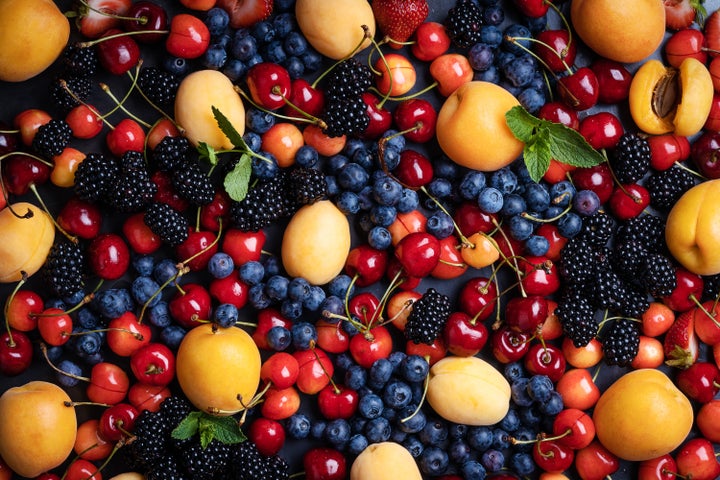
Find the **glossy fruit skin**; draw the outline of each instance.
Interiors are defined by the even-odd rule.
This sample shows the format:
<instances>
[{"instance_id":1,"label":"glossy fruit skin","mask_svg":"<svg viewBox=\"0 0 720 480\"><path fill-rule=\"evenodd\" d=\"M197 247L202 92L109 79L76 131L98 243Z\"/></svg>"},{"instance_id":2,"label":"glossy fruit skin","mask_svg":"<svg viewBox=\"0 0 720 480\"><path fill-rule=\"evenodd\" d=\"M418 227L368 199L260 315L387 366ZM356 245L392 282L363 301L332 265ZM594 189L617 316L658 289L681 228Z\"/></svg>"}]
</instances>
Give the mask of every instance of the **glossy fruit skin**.
<instances>
[{"instance_id":1,"label":"glossy fruit skin","mask_svg":"<svg viewBox=\"0 0 720 480\"><path fill-rule=\"evenodd\" d=\"M507 302L505 312L505 321L509 328L514 331L524 333L532 333L546 320L548 313L548 305L547 300L543 296L536 295L525 297L514 297Z\"/></svg>"},{"instance_id":2,"label":"glossy fruit skin","mask_svg":"<svg viewBox=\"0 0 720 480\"><path fill-rule=\"evenodd\" d=\"M139 413L135 407L126 403L119 403L106 409L101 416L98 428L100 436L107 442L117 442L127 435L125 432L130 432L134 429L134 425Z\"/></svg>"},{"instance_id":3,"label":"glossy fruit skin","mask_svg":"<svg viewBox=\"0 0 720 480\"><path fill-rule=\"evenodd\" d=\"M599 89L598 101L602 103L611 104L615 104L624 101L628 98L632 75L622 63L600 58L595 60L590 66L598 79Z\"/></svg>"},{"instance_id":4,"label":"glossy fruit skin","mask_svg":"<svg viewBox=\"0 0 720 480\"><path fill-rule=\"evenodd\" d=\"M344 272L348 275L355 278L355 284L361 287L372 285L383 277L387 268L388 260L388 251L376 249L366 244L361 244L351 249L346 258Z\"/></svg>"},{"instance_id":5,"label":"glossy fruit skin","mask_svg":"<svg viewBox=\"0 0 720 480\"><path fill-rule=\"evenodd\" d=\"M167 30L168 24L167 12L158 4L148 1L137 1L131 6L128 12L127 16L137 20L123 20L123 26L126 31L138 31L159 30L157 31ZM153 43L158 42L163 39L163 34L155 33L147 33L133 36L137 41L145 43Z\"/></svg>"},{"instance_id":6,"label":"glossy fruit skin","mask_svg":"<svg viewBox=\"0 0 720 480\"><path fill-rule=\"evenodd\" d=\"M103 41L98 44L98 52L101 65L108 71L114 75L122 75L137 65L140 58L140 48L135 40L128 36L122 36ZM118 29L111 29L104 34L103 37L108 37L123 33Z\"/></svg>"},{"instance_id":7,"label":"glossy fruit skin","mask_svg":"<svg viewBox=\"0 0 720 480\"><path fill-rule=\"evenodd\" d=\"M306 350L298 350L292 353L298 362L299 370L298 377L296 381L297 388L300 392L311 395L317 394L330 383L330 379L334 371L334 366L331 360L326 353L318 348Z\"/></svg>"},{"instance_id":8,"label":"glossy fruit skin","mask_svg":"<svg viewBox=\"0 0 720 480\"><path fill-rule=\"evenodd\" d=\"M391 336L387 328L383 326L376 326L368 331L366 334L355 335L351 338L349 347L351 355L357 363L365 368L369 368L378 359L388 357L392 351L393 346Z\"/></svg>"},{"instance_id":9,"label":"glossy fruit skin","mask_svg":"<svg viewBox=\"0 0 720 480\"><path fill-rule=\"evenodd\" d=\"M462 312L453 312L448 319L443 332L443 338L449 352L458 356L473 356L480 352L488 341L489 335L487 327L481 322L472 320L470 316Z\"/></svg>"},{"instance_id":10,"label":"glossy fruit skin","mask_svg":"<svg viewBox=\"0 0 720 480\"><path fill-rule=\"evenodd\" d=\"M720 464L716 458L713 444L708 440L700 437L691 439L684 443L679 451L676 455L676 461L679 475L692 475L692 478L703 480L709 480L717 478L720 473Z\"/></svg>"},{"instance_id":11,"label":"glossy fruit skin","mask_svg":"<svg viewBox=\"0 0 720 480\"><path fill-rule=\"evenodd\" d=\"M291 85L291 80L287 70L278 65L268 62L255 64L248 72L247 77L248 88L253 99L256 103L270 110L274 110L279 109L285 106L285 99L290 95Z\"/></svg>"},{"instance_id":12,"label":"glossy fruit skin","mask_svg":"<svg viewBox=\"0 0 720 480\"><path fill-rule=\"evenodd\" d=\"M701 403L706 403L712 400L720 389L720 372L715 364L707 362L698 361L694 363L687 368L680 371L676 376L675 381L679 388L690 398Z\"/></svg>"},{"instance_id":13,"label":"glossy fruit skin","mask_svg":"<svg viewBox=\"0 0 720 480\"><path fill-rule=\"evenodd\" d=\"M341 418L348 419L356 412L359 400L358 393L354 390L341 385L334 386L331 384L324 387L318 394L318 406L323 417L329 420L337 419Z\"/></svg>"},{"instance_id":14,"label":"glossy fruit skin","mask_svg":"<svg viewBox=\"0 0 720 480\"><path fill-rule=\"evenodd\" d=\"M201 324L200 320L209 320L212 306L212 301L209 292L202 285L195 283L183 284L182 291L177 292L169 302L168 306L171 315L175 321L185 328L192 328Z\"/></svg>"},{"instance_id":15,"label":"glossy fruit skin","mask_svg":"<svg viewBox=\"0 0 720 480\"><path fill-rule=\"evenodd\" d=\"M120 366L107 362L102 362L97 364L91 369L90 384L86 390L87 397L91 401L99 403L105 403L113 405L123 401L128 391L130 382L126 373Z\"/></svg>"},{"instance_id":16,"label":"glossy fruit skin","mask_svg":"<svg viewBox=\"0 0 720 480\"><path fill-rule=\"evenodd\" d=\"M119 235L111 233L104 233L94 238L89 245L87 253L91 269L97 276L106 280L116 280L123 276L127 270L130 262L130 254L128 246L123 239Z\"/></svg>"},{"instance_id":17,"label":"glossy fruit skin","mask_svg":"<svg viewBox=\"0 0 720 480\"><path fill-rule=\"evenodd\" d=\"M595 73L588 67L581 67L572 74L561 78L558 83L557 91L562 101L572 108L578 111L584 111L596 105L599 97L599 84Z\"/></svg>"},{"instance_id":18,"label":"glossy fruit skin","mask_svg":"<svg viewBox=\"0 0 720 480\"><path fill-rule=\"evenodd\" d=\"M207 27L202 20L192 15L184 13L180 13L173 17L170 24L170 33L166 39L165 45L169 54L180 58L191 59L197 58L204 54L210 42L210 33Z\"/></svg>"},{"instance_id":19,"label":"glossy fruit skin","mask_svg":"<svg viewBox=\"0 0 720 480\"><path fill-rule=\"evenodd\" d=\"M149 343L135 351L130 358L130 366L133 373L137 380L148 385L159 386L166 386L175 378L175 355L166 345L154 342Z\"/></svg>"},{"instance_id":20,"label":"glossy fruit skin","mask_svg":"<svg viewBox=\"0 0 720 480\"><path fill-rule=\"evenodd\" d=\"M217 234L211 231L199 231L194 229L190 231L187 239L176 247L176 254L191 270L196 271L204 269L212 256L215 253L219 250L218 243L216 242Z\"/></svg>"},{"instance_id":21,"label":"glossy fruit skin","mask_svg":"<svg viewBox=\"0 0 720 480\"><path fill-rule=\"evenodd\" d=\"M554 345L550 344L543 345L540 343L535 343L529 347L524 358L524 363L527 370L535 375L546 375L555 383L560 380L566 369L566 360L561 350Z\"/></svg>"},{"instance_id":22,"label":"glossy fruit skin","mask_svg":"<svg viewBox=\"0 0 720 480\"><path fill-rule=\"evenodd\" d=\"M271 456L277 454L284 445L286 436L284 426L277 421L261 417L252 422L248 430L248 438L255 443L260 453L266 456Z\"/></svg>"},{"instance_id":23,"label":"glossy fruit skin","mask_svg":"<svg viewBox=\"0 0 720 480\"><path fill-rule=\"evenodd\" d=\"M421 143L425 143L434 137L435 133L435 127L437 120L437 113L431 103L424 99L416 98L401 102L393 112L393 117L395 124L399 130L403 131L413 129L404 134L406 138L414 142Z\"/></svg>"},{"instance_id":24,"label":"glossy fruit skin","mask_svg":"<svg viewBox=\"0 0 720 480\"><path fill-rule=\"evenodd\" d=\"M33 355L33 347L30 339L26 334L19 331L5 331L0 334L0 372L7 376L16 376L26 371L32 363Z\"/></svg>"},{"instance_id":25,"label":"glossy fruit skin","mask_svg":"<svg viewBox=\"0 0 720 480\"><path fill-rule=\"evenodd\" d=\"M76 197L71 197L64 205L62 209L58 214L57 219L58 224L69 233L84 239L91 239L96 237L100 232L102 224L102 215L99 207L95 204L84 201Z\"/></svg>"},{"instance_id":26,"label":"glossy fruit skin","mask_svg":"<svg viewBox=\"0 0 720 480\"><path fill-rule=\"evenodd\" d=\"M305 475L308 480L342 480L347 478L347 469L345 457L342 453L337 450L326 447L316 447L307 451L303 456L303 466L305 471Z\"/></svg>"},{"instance_id":27,"label":"glossy fruit skin","mask_svg":"<svg viewBox=\"0 0 720 480\"><path fill-rule=\"evenodd\" d=\"M567 68L575 63L575 59L577 52L577 43L570 40L570 33L566 30L551 30L550 29L539 32L536 37L539 42L533 45L533 50L548 66L553 72L558 73L564 72ZM546 10L549 7L545 6Z\"/></svg>"}]
</instances>

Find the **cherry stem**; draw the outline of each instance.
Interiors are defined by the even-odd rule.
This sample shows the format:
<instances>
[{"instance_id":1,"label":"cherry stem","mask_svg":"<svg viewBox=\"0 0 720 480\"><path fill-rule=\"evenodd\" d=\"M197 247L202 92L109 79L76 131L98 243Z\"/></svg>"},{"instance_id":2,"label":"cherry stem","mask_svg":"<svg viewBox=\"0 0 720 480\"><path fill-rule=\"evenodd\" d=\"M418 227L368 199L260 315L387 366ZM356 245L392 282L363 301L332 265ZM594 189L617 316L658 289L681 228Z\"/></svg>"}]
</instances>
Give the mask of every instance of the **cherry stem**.
<instances>
[{"instance_id":1,"label":"cherry stem","mask_svg":"<svg viewBox=\"0 0 720 480\"><path fill-rule=\"evenodd\" d=\"M114 101L118 103L119 108L131 118L143 126L149 129L152 125L145 121L141 119L132 113L127 110L123 103L127 97L127 96L120 102L114 95L107 84L101 83L100 86L103 91Z\"/></svg>"},{"instance_id":2,"label":"cherry stem","mask_svg":"<svg viewBox=\"0 0 720 480\"><path fill-rule=\"evenodd\" d=\"M389 96L385 99L396 102L399 102L416 98L438 86L439 83L437 81L433 81L432 83L420 90L409 95L399 96L391 97L393 96ZM382 93L375 87L371 87L370 90L378 93ZM378 104L381 105L381 103Z\"/></svg>"},{"instance_id":3,"label":"cherry stem","mask_svg":"<svg viewBox=\"0 0 720 480\"><path fill-rule=\"evenodd\" d=\"M60 85L78 104L86 106L89 109L107 126L111 129L114 129L114 126L105 118L114 112L118 107L114 107L110 112L105 115L101 115L95 108L87 103L79 97L78 97L76 93L71 90L66 80L60 79L59 81Z\"/></svg>"},{"instance_id":4,"label":"cherry stem","mask_svg":"<svg viewBox=\"0 0 720 480\"><path fill-rule=\"evenodd\" d=\"M681 162L675 160L674 165L675 165L680 168L685 170L698 178L702 181L706 181L709 179L700 173L688 167L688 166Z\"/></svg>"},{"instance_id":5,"label":"cherry stem","mask_svg":"<svg viewBox=\"0 0 720 480\"><path fill-rule=\"evenodd\" d=\"M320 358L320 357L315 348L316 344L314 340L311 340L310 344L310 348L317 362L320 366L324 374L328 379L330 384L332 387L335 394L340 394L341 392L340 388L337 385L323 363Z\"/></svg>"},{"instance_id":6,"label":"cherry stem","mask_svg":"<svg viewBox=\"0 0 720 480\"><path fill-rule=\"evenodd\" d=\"M284 103L302 115L302 118L285 115L276 112L276 111L268 109L257 103L242 89L236 85L233 89L256 109L280 119L284 120L315 124L325 129L327 126L323 120L313 116L299 108L283 95L279 87L276 85L272 87L272 92L282 98Z\"/></svg>"},{"instance_id":7,"label":"cherry stem","mask_svg":"<svg viewBox=\"0 0 720 480\"><path fill-rule=\"evenodd\" d=\"M38 191L36 186L33 182L28 186L38 200L43 210L48 214L51 219L57 230L61 233L72 243L77 244L78 240L76 236L74 236L69 233L63 228L58 224L53 215L51 215L49 210Z\"/></svg>"},{"instance_id":8,"label":"cherry stem","mask_svg":"<svg viewBox=\"0 0 720 480\"><path fill-rule=\"evenodd\" d=\"M139 341L143 341L144 337L141 333L132 331L128 329L119 327L109 327L109 328L86 330L75 332L63 332L61 335L64 337L77 336L81 336L85 334L96 333L102 333L112 331L117 331L125 333L132 335L135 339Z\"/></svg>"},{"instance_id":9,"label":"cherry stem","mask_svg":"<svg viewBox=\"0 0 720 480\"><path fill-rule=\"evenodd\" d=\"M124 31L119 33L106 36L94 40L77 43L80 48L87 48L103 42L109 40L119 38L126 36L134 35L151 34L164 34L171 33L167 30L141 30L137 31Z\"/></svg>"},{"instance_id":10,"label":"cherry stem","mask_svg":"<svg viewBox=\"0 0 720 480\"><path fill-rule=\"evenodd\" d=\"M9 308L12 301L21 288L27 281L28 277L25 271L21 271L21 279L16 285L10 295L6 300L4 307L4 312L5 324L6 330L8 334L8 340L7 345L12 348L16 347L16 342L14 341L12 333L9 322Z\"/></svg>"},{"instance_id":11,"label":"cherry stem","mask_svg":"<svg viewBox=\"0 0 720 480\"><path fill-rule=\"evenodd\" d=\"M425 401L429 385L429 375L426 375L423 382L423 393L417 406L413 412L408 416L401 419L400 422L404 423L408 421L414 417L420 410ZM424 356L425 361L429 363L430 356Z\"/></svg>"},{"instance_id":12,"label":"cherry stem","mask_svg":"<svg viewBox=\"0 0 720 480\"><path fill-rule=\"evenodd\" d=\"M139 24L144 25L148 23L148 17L144 16L136 17L129 17L110 13L100 9L96 8L91 5L85 0L79 0L79 2L84 9L97 13L101 15L116 19L121 20L137 21ZM69 18L73 18L77 16L81 16L81 17L86 15L85 12L72 10L65 13L65 16Z\"/></svg>"},{"instance_id":13,"label":"cherry stem","mask_svg":"<svg viewBox=\"0 0 720 480\"><path fill-rule=\"evenodd\" d=\"M149 98L142 89L139 84L137 84L138 75L134 76L128 71L127 73L133 81L133 86L140 94L145 101L154 109L171 122L180 130L179 126L172 117L168 114L151 100Z\"/></svg>"},{"instance_id":14,"label":"cherry stem","mask_svg":"<svg viewBox=\"0 0 720 480\"><path fill-rule=\"evenodd\" d=\"M151 302L162 292L164 288L171 284L172 282L176 282L178 278L190 271L190 268L184 265L180 264L178 267L178 271L171 277L164 282L151 296L143 305L138 315L138 323L142 324L144 315ZM182 291L179 286L177 287Z\"/></svg>"},{"instance_id":15,"label":"cherry stem","mask_svg":"<svg viewBox=\"0 0 720 480\"><path fill-rule=\"evenodd\" d=\"M46 344L44 342L40 342L40 349L45 359L51 368L57 372L64 375L77 380L84 381L90 383L91 379L87 377L82 376L69 373L62 370L53 364L48 355L47 348Z\"/></svg>"},{"instance_id":16,"label":"cherry stem","mask_svg":"<svg viewBox=\"0 0 720 480\"><path fill-rule=\"evenodd\" d=\"M512 255L511 257L513 261L514 265L513 271L514 270L518 278L518 285L522 296L526 297L528 293L525 292L521 277L520 270L517 260L518 257L514 253L511 241L503 230L499 226L496 219L492 219L492 223L497 227L500 234L505 240L506 244L510 250Z\"/></svg>"},{"instance_id":17,"label":"cherry stem","mask_svg":"<svg viewBox=\"0 0 720 480\"><path fill-rule=\"evenodd\" d=\"M535 40L528 37L516 37L505 35L505 40L512 43L516 46L530 55L534 58L557 80L557 76L552 68L534 52L517 40ZM567 69L568 75L573 73L569 66L563 61Z\"/></svg>"},{"instance_id":18,"label":"cherry stem","mask_svg":"<svg viewBox=\"0 0 720 480\"><path fill-rule=\"evenodd\" d=\"M568 206L556 216L549 218L541 218L533 216L529 213L525 212L520 213L521 217L529 220L534 222L545 223L551 223L556 221L560 219L572 209L572 204L568 204Z\"/></svg>"},{"instance_id":19,"label":"cherry stem","mask_svg":"<svg viewBox=\"0 0 720 480\"><path fill-rule=\"evenodd\" d=\"M372 38L371 40L374 48L368 53L368 65L372 72L381 77L383 72L379 72L374 69L372 63L372 56L374 51L377 51L382 60L389 77L389 85L387 91L384 93L380 92L376 89L373 89L382 96L381 101L377 103L379 107L382 108L389 98L394 85L394 76L392 75L390 66L378 43Z\"/></svg>"},{"instance_id":20,"label":"cherry stem","mask_svg":"<svg viewBox=\"0 0 720 480\"><path fill-rule=\"evenodd\" d=\"M20 130L18 129L10 130L4 129L0 129L0 134L15 134L20 133Z\"/></svg>"},{"instance_id":21,"label":"cherry stem","mask_svg":"<svg viewBox=\"0 0 720 480\"><path fill-rule=\"evenodd\" d=\"M0 158L0 162L6 158L13 156L18 156L23 155L31 158L40 162L46 166L51 168L54 167L54 164L43 158L31 153L22 151L14 151L3 154Z\"/></svg>"},{"instance_id":22,"label":"cherry stem","mask_svg":"<svg viewBox=\"0 0 720 480\"><path fill-rule=\"evenodd\" d=\"M468 239L463 233L444 205L429 192L424 185L420 187L420 190L428 196L438 207L441 211L447 215L452 221L454 230L456 231L460 240L462 244L472 244Z\"/></svg>"}]
</instances>

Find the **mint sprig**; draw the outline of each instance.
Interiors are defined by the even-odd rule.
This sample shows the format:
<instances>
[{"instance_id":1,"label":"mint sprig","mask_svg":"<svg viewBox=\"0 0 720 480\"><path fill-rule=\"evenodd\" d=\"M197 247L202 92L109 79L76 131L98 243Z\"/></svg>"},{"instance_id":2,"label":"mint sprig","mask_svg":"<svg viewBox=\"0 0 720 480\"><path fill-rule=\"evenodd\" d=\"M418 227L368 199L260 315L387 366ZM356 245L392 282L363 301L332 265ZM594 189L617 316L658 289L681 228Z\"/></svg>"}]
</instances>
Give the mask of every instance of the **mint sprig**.
<instances>
[{"instance_id":1,"label":"mint sprig","mask_svg":"<svg viewBox=\"0 0 720 480\"><path fill-rule=\"evenodd\" d=\"M199 435L201 447L204 449L209 445L212 440L217 440L222 443L227 444L236 444L245 441L246 437L242 431L236 419L231 416L222 417L210 415L206 413L198 411L189 413L171 433L172 438L180 440L185 440L190 438L197 434Z\"/></svg>"},{"instance_id":2,"label":"mint sprig","mask_svg":"<svg viewBox=\"0 0 720 480\"><path fill-rule=\"evenodd\" d=\"M531 178L538 183L549 167L551 159L570 165L578 167L590 167L602 163L605 159L603 155L592 147L588 143L580 133L564 125L535 117L521 106L515 106L508 111L505 116L507 124L514 136L524 144L523 157Z\"/></svg>"}]
</instances>

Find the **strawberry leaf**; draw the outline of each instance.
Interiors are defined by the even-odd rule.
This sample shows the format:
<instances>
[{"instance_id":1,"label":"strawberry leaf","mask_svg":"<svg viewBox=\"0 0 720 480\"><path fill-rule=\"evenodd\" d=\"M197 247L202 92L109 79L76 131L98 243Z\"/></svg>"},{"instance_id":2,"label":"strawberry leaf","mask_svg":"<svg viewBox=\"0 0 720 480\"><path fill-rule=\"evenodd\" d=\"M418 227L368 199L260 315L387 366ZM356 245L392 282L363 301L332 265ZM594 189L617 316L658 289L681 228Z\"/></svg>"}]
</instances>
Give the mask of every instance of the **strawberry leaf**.
<instances>
[{"instance_id":1,"label":"strawberry leaf","mask_svg":"<svg viewBox=\"0 0 720 480\"><path fill-rule=\"evenodd\" d=\"M249 188L249 184L252 171L251 160L249 155L243 154L238 161L234 168L224 177L224 188L231 199L239 202L243 200L247 194Z\"/></svg>"},{"instance_id":2,"label":"strawberry leaf","mask_svg":"<svg viewBox=\"0 0 720 480\"><path fill-rule=\"evenodd\" d=\"M236 148L246 150L248 148L242 136L235 128L230 121L219 109L212 105L211 109L214 117L220 129Z\"/></svg>"}]
</instances>

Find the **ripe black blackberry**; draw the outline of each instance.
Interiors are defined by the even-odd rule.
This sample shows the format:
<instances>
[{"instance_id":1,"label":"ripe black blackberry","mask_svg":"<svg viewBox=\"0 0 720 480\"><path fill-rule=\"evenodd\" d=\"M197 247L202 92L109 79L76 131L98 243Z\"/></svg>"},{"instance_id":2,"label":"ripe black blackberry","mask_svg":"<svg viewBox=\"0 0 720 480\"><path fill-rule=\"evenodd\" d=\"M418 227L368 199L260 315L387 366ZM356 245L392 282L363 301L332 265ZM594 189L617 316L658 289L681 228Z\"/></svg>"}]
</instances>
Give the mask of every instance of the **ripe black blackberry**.
<instances>
[{"instance_id":1,"label":"ripe black blackberry","mask_svg":"<svg viewBox=\"0 0 720 480\"><path fill-rule=\"evenodd\" d=\"M182 460L182 464L189 478L196 480L213 480L218 473L225 469L230 459L231 446L223 443L217 440L212 440L204 449L200 444L199 439L195 438L183 451L181 455Z\"/></svg>"},{"instance_id":2,"label":"ripe black blackberry","mask_svg":"<svg viewBox=\"0 0 720 480\"><path fill-rule=\"evenodd\" d=\"M119 168L114 158L98 153L89 153L81 163L79 164L74 176L75 183L74 188L75 193L81 199L93 203L98 201L105 196L113 182L115 182L119 174Z\"/></svg>"},{"instance_id":3,"label":"ripe black blackberry","mask_svg":"<svg viewBox=\"0 0 720 480\"><path fill-rule=\"evenodd\" d=\"M98 56L95 48L81 46L79 43L69 43L63 51L61 58L61 62L65 73L70 76L85 76L89 78L96 73L98 65Z\"/></svg>"},{"instance_id":4,"label":"ripe black blackberry","mask_svg":"<svg viewBox=\"0 0 720 480\"><path fill-rule=\"evenodd\" d=\"M649 144L647 140L635 133L625 132L620 138L616 146L611 152L609 158L612 169L618 181L623 184L628 184L636 182L640 179L649 171L651 155Z\"/></svg>"},{"instance_id":5,"label":"ripe black blackberry","mask_svg":"<svg viewBox=\"0 0 720 480\"><path fill-rule=\"evenodd\" d=\"M404 332L406 339L410 340L416 343L432 344L438 337L441 333L451 313L451 306L449 297L439 292L431 287L416 301L412 305L410 313L408 317Z\"/></svg>"},{"instance_id":6,"label":"ripe black blackberry","mask_svg":"<svg viewBox=\"0 0 720 480\"><path fill-rule=\"evenodd\" d=\"M138 85L140 89L150 101L159 107L166 107L172 103L176 95L180 81L175 75L156 67L150 66L141 68L138 78Z\"/></svg>"},{"instance_id":7,"label":"ripe black blackberry","mask_svg":"<svg viewBox=\"0 0 720 480\"><path fill-rule=\"evenodd\" d=\"M577 284L588 281L594 274L595 269L594 256L594 250L591 244L583 238L576 236L569 240L560 252L560 259L558 263L558 272L568 283Z\"/></svg>"},{"instance_id":8,"label":"ripe black blackberry","mask_svg":"<svg viewBox=\"0 0 720 480\"><path fill-rule=\"evenodd\" d=\"M268 479L277 480L286 480L290 478L290 468L288 463L282 457L278 455L273 456L268 458L267 463L268 475L269 473Z\"/></svg>"},{"instance_id":9,"label":"ripe black blackberry","mask_svg":"<svg viewBox=\"0 0 720 480\"><path fill-rule=\"evenodd\" d=\"M631 284L626 284L625 294L619 314L624 317L628 318L639 319L646 312L650 305L650 301L645 291Z\"/></svg>"},{"instance_id":10,"label":"ripe black blackberry","mask_svg":"<svg viewBox=\"0 0 720 480\"><path fill-rule=\"evenodd\" d=\"M172 173L172 184L178 194L185 199L197 206L201 206L209 204L213 199L215 194L215 190L208 175L202 171L197 161L191 160L184 160Z\"/></svg>"},{"instance_id":11,"label":"ripe black blackberry","mask_svg":"<svg viewBox=\"0 0 720 480\"><path fill-rule=\"evenodd\" d=\"M593 283L594 303L596 308L604 310L606 309L618 312L621 310L626 293L626 288L625 284L618 274L612 270L608 269L598 269Z\"/></svg>"},{"instance_id":12,"label":"ripe black blackberry","mask_svg":"<svg viewBox=\"0 0 720 480\"><path fill-rule=\"evenodd\" d=\"M650 194L650 204L656 208L663 210L669 210L685 192L696 184L694 175L686 169L674 164L671 168L663 171L655 172L648 177L645 185Z\"/></svg>"},{"instance_id":13,"label":"ripe black blackberry","mask_svg":"<svg viewBox=\"0 0 720 480\"><path fill-rule=\"evenodd\" d=\"M624 222L618 227L615 239L616 243L636 242L640 243L648 252L657 252L664 247L664 242L665 222L663 218L652 214L647 213L628 220Z\"/></svg>"},{"instance_id":14,"label":"ripe black blackberry","mask_svg":"<svg viewBox=\"0 0 720 480\"><path fill-rule=\"evenodd\" d=\"M62 112L67 112L88 99L92 89L92 85L91 77L84 75L68 75L68 76L56 78L50 85L50 95L53 105Z\"/></svg>"},{"instance_id":15,"label":"ripe black blackberry","mask_svg":"<svg viewBox=\"0 0 720 480\"><path fill-rule=\"evenodd\" d=\"M448 34L455 45L461 48L468 48L481 41L482 11L476 3L470 0L459 0L454 7L449 10L445 22Z\"/></svg>"},{"instance_id":16,"label":"ripe black blackberry","mask_svg":"<svg viewBox=\"0 0 720 480\"><path fill-rule=\"evenodd\" d=\"M369 118L366 112L366 105L360 96L353 96L344 98L329 98L325 106L321 117L326 125L324 132L331 137L340 137L344 135L352 136L356 136L364 132L369 123Z\"/></svg>"},{"instance_id":17,"label":"ripe black blackberry","mask_svg":"<svg viewBox=\"0 0 720 480\"><path fill-rule=\"evenodd\" d=\"M165 418L169 428L172 430L191 412L192 408L189 402L183 397L173 395L163 400L160 407L160 411Z\"/></svg>"},{"instance_id":18,"label":"ripe black blackberry","mask_svg":"<svg viewBox=\"0 0 720 480\"><path fill-rule=\"evenodd\" d=\"M604 247L614 234L616 229L616 225L612 216L601 210L593 215L583 218L583 226L578 237L585 239L591 246L598 247Z\"/></svg>"},{"instance_id":19,"label":"ripe black blackberry","mask_svg":"<svg viewBox=\"0 0 720 480\"><path fill-rule=\"evenodd\" d=\"M120 160L120 173L117 179L111 184L106 196L107 203L119 212L137 212L144 209L157 192L157 186L152 180L146 166L142 152L127 151Z\"/></svg>"},{"instance_id":20,"label":"ripe black blackberry","mask_svg":"<svg viewBox=\"0 0 720 480\"><path fill-rule=\"evenodd\" d=\"M310 204L327 197L328 191L324 173L316 168L298 167L290 171L288 178L292 195L297 203L301 205Z\"/></svg>"},{"instance_id":21,"label":"ripe black blackberry","mask_svg":"<svg viewBox=\"0 0 720 480\"><path fill-rule=\"evenodd\" d=\"M243 231L257 231L290 214L285 197L287 193L285 175L280 171L274 178L259 180L248 192L245 198L241 201L231 201L230 218L237 228Z\"/></svg>"},{"instance_id":22,"label":"ripe black blackberry","mask_svg":"<svg viewBox=\"0 0 720 480\"><path fill-rule=\"evenodd\" d=\"M144 222L150 229L154 233L160 237L162 241L170 246L177 246L187 239L189 232L189 223L183 214L165 203L155 202L151 202L147 206L144 216Z\"/></svg>"},{"instance_id":23,"label":"ripe black blackberry","mask_svg":"<svg viewBox=\"0 0 720 480\"><path fill-rule=\"evenodd\" d=\"M145 473L146 480L194 480L184 472L184 469L182 468L180 459L174 454L168 454L160 459L150 470Z\"/></svg>"},{"instance_id":24,"label":"ripe black blackberry","mask_svg":"<svg viewBox=\"0 0 720 480\"><path fill-rule=\"evenodd\" d=\"M642 267L647 256L648 252L640 241L634 240L624 240L626 241L616 242L613 246L612 256L611 261L614 271L618 273L621 277L627 281L637 281Z\"/></svg>"},{"instance_id":25,"label":"ripe black blackberry","mask_svg":"<svg viewBox=\"0 0 720 480\"><path fill-rule=\"evenodd\" d=\"M662 254L649 254L646 258L641 272L640 279L642 285L649 294L655 297L661 297L671 294L677 285L674 265L668 257Z\"/></svg>"},{"instance_id":26,"label":"ripe black blackberry","mask_svg":"<svg viewBox=\"0 0 720 480\"><path fill-rule=\"evenodd\" d=\"M85 259L82 247L77 243L64 240L61 240L53 244L43 266L41 275L47 285L54 294L61 298L70 296L83 289L84 285L85 269Z\"/></svg>"},{"instance_id":27,"label":"ripe black blackberry","mask_svg":"<svg viewBox=\"0 0 720 480\"><path fill-rule=\"evenodd\" d=\"M154 167L162 171L171 171L179 167L184 160L190 148L189 142L186 137L176 136L166 136L155 148L152 153L152 158Z\"/></svg>"},{"instance_id":28,"label":"ripe black blackberry","mask_svg":"<svg viewBox=\"0 0 720 480\"><path fill-rule=\"evenodd\" d=\"M602 346L605 362L609 365L616 365L622 367L628 366L637 355L639 348L640 327L638 322L632 320L620 319L613 322L608 332L601 339Z\"/></svg>"},{"instance_id":29,"label":"ripe black blackberry","mask_svg":"<svg viewBox=\"0 0 720 480\"><path fill-rule=\"evenodd\" d=\"M373 75L369 67L353 57L337 64L328 75L325 94L328 99L337 99L355 97L359 96L364 92L369 89L372 84Z\"/></svg>"},{"instance_id":30,"label":"ripe black blackberry","mask_svg":"<svg viewBox=\"0 0 720 480\"><path fill-rule=\"evenodd\" d=\"M276 480L270 474L269 463L268 459L259 452L255 443L249 440L247 440L237 445L232 460L232 469L233 477L237 480Z\"/></svg>"},{"instance_id":31,"label":"ripe black blackberry","mask_svg":"<svg viewBox=\"0 0 720 480\"><path fill-rule=\"evenodd\" d=\"M702 301L716 300L720 294L720 274L703 276L703 286Z\"/></svg>"},{"instance_id":32,"label":"ripe black blackberry","mask_svg":"<svg viewBox=\"0 0 720 480\"><path fill-rule=\"evenodd\" d=\"M578 348L586 346L597 334L597 323L594 317L595 311L589 299L584 295L580 289L569 288L565 290L558 300L558 304L554 312L561 324L564 333L573 343Z\"/></svg>"},{"instance_id":33,"label":"ripe black blackberry","mask_svg":"<svg viewBox=\"0 0 720 480\"><path fill-rule=\"evenodd\" d=\"M68 123L63 119L51 119L49 122L39 127L32 141L33 150L38 154L49 159L61 153L69 143L72 135L72 131Z\"/></svg>"},{"instance_id":34,"label":"ripe black blackberry","mask_svg":"<svg viewBox=\"0 0 720 480\"><path fill-rule=\"evenodd\" d=\"M168 453L168 431L165 416L158 412L155 413L145 410L137 418L133 431L134 438L132 442L128 443L122 450L128 463L134 468L140 468L144 470L151 470L153 466L159 463Z\"/></svg>"}]
</instances>

